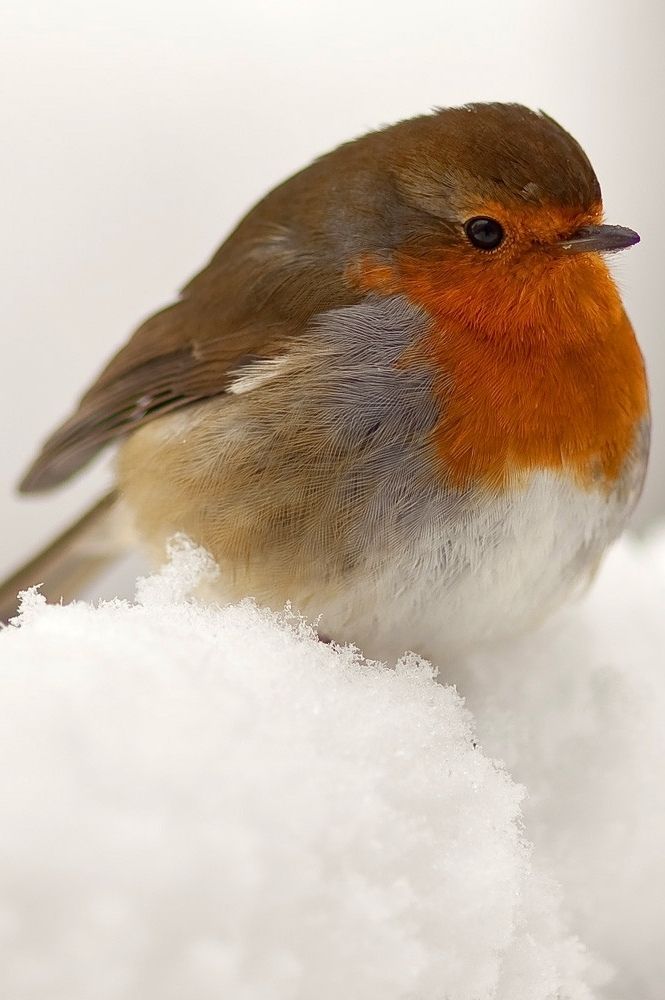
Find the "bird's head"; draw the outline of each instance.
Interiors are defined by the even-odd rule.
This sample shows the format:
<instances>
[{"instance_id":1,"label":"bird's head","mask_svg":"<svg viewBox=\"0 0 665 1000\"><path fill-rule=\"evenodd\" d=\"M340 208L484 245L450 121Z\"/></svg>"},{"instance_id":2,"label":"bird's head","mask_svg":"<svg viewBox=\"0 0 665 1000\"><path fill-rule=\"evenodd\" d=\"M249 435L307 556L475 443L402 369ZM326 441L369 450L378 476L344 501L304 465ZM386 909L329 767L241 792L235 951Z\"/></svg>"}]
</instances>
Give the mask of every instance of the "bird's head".
<instances>
[{"instance_id":1,"label":"bird's head","mask_svg":"<svg viewBox=\"0 0 665 1000\"><path fill-rule=\"evenodd\" d=\"M633 230L604 224L600 187L589 160L578 143L551 118L518 105L479 104L442 111L393 126L381 133L377 151L383 154L382 169L390 179L387 215L392 220L391 245L355 254L349 272L353 281L368 289L403 292L447 323L461 324L472 333L510 348L551 340L565 346L586 336L587 329L604 319L615 319L622 305L603 257L640 241Z\"/></svg>"}]
</instances>

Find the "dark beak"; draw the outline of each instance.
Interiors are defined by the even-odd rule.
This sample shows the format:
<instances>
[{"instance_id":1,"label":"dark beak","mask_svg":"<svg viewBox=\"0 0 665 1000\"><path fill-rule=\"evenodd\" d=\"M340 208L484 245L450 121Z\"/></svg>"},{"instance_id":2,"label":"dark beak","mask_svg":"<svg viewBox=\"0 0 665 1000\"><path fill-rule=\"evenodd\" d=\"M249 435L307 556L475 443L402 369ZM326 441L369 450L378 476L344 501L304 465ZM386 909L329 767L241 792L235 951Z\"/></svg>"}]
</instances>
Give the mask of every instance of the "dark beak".
<instances>
[{"instance_id":1,"label":"dark beak","mask_svg":"<svg viewBox=\"0 0 665 1000\"><path fill-rule=\"evenodd\" d=\"M626 227L606 225L584 227L576 232L568 239L560 241L557 245L560 250L567 254L590 252L615 252L631 246L640 241L640 236L634 231Z\"/></svg>"}]
</instances>

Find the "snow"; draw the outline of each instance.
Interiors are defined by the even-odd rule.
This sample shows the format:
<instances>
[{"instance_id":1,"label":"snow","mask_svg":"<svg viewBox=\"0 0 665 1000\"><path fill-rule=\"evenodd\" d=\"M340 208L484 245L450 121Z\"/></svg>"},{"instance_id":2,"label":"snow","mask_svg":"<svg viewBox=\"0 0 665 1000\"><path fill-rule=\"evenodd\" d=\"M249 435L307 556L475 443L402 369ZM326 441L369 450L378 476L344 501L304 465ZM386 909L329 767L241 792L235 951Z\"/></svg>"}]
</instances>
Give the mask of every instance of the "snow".
<instances>
[{"instance_id":1,"label":"snow","mask_svg":"<svg viewBox=\"0 0 665 1000\"><path fill-rule=\"evenodd\" d=\"M8 1000L350 1000L660 1000L665 958L660 939L665 921L665 810L664 755L665 536L645 544L624 541L613 550L590 596L532 635L435 670L412 654L390 668L320 642L309 625L287 611L278 616L247 603L222 609L188 597L199 580L216 572L207 555L180 538L164 571L138 583L136 601L49 607L36 591L26 594L20 621L0 635L0 995Z\"/></svg>"}]
</instances>

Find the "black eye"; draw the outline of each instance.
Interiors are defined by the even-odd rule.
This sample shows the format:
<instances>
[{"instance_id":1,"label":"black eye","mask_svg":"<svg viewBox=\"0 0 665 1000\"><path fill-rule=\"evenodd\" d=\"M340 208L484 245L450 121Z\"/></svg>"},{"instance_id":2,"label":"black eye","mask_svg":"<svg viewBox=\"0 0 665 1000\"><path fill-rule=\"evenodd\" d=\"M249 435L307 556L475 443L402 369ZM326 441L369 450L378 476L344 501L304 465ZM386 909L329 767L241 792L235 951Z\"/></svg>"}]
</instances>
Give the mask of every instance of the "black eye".
<instances>
[{"instance_id":1,"label":"black eye","mask_svg":"<svg viewBox=\"0 0 665 1000\"><path fill-rule=\"evenodd\" d=\"M492 250L499 246L504 237L504 232L503 228L499 222L493 219L485 217L474 217L466 222L464 227L467 237L474 246L480 249L487 250Z\"/></svg>"}]
</instances>

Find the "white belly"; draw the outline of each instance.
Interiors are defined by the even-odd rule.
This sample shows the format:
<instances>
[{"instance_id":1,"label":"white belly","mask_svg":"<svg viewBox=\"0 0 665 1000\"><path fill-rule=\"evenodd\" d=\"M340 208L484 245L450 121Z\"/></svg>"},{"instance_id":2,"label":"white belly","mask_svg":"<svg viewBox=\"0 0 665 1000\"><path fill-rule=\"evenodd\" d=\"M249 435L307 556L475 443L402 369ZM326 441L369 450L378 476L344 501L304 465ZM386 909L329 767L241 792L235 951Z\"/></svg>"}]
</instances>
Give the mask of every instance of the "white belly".
<instances>
[{"instance_id":1,"label":"white belly","mask_svg":"<svg viewBox=\"0 0 665 1000\"><path fill-rule=\"evenodd\" d=\"M370 658L393 659L409 648L439 662L465 648L533 627L577 590L581 592L591 579L607 544L620 532L624 517L624 504L600 491L584 492L567 478L553 473L535 473L525 487L470 513L456 524L452 535L450 522L443 528L434 522L402 551L393 552L388 566L337 592L293 595L293 604L312 617L321 614L320 631L338 641L355 642Z\"/></svg>"}]
</instances>

